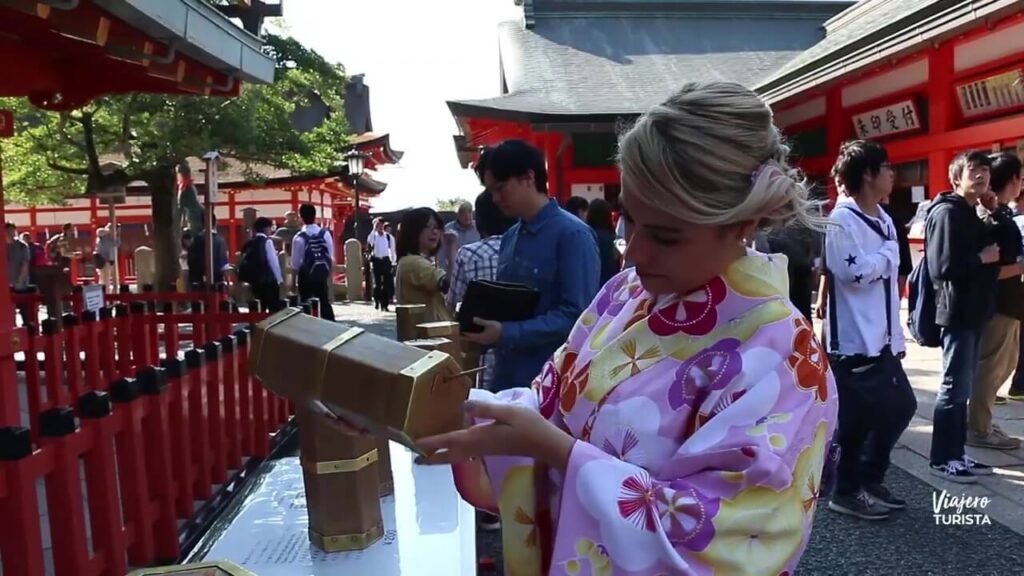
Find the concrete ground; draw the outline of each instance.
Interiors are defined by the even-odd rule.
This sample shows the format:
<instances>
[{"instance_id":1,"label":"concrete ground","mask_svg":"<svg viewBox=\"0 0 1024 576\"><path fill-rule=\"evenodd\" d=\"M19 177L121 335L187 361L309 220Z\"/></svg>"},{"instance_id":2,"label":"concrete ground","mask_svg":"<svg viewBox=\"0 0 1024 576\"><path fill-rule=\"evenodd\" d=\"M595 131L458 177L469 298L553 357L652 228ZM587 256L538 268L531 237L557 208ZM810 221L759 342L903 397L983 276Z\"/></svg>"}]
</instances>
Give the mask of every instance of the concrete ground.
<instances>
[{"instance_id":1,"label":"concrete ground","mask_svg":"<svg viewBox=\"0 0 1024 576\"><path fill-rule=\"evenodd\" d=\"M921 348L911 343L905 366L918 400L918 413L893 454L894 467L889 472L888 483L891 489L909 500L909 508L884 522L870 523L839 515L827 510L825 501L820 502L811 539L798 571L800 575L857 575L902 576L958 574L1004 576L1024 575L1024 465L1024 449L1010 452L968 449L973 457L997 467L996 474L970 487L945 482L929 473L927 456L930 442L932 410L940 376L941 364L939 350ZM990 502L983 508L965 509L964 514L986 514L991 523L979 525L946 525L937 523L933 511L933 498L938 498L944 489L951 495L987 497ZM354 303L334 306L339 322L357 322L379 334L394 337L393 315L374 311L371 304ZM996 420L1006 432L1024 437L1024 403L1011 402L995 409ZM478 536L479 554L497 558L494 574L501 574L499 533L480 532Z\"/></svg>"}]
</instances>

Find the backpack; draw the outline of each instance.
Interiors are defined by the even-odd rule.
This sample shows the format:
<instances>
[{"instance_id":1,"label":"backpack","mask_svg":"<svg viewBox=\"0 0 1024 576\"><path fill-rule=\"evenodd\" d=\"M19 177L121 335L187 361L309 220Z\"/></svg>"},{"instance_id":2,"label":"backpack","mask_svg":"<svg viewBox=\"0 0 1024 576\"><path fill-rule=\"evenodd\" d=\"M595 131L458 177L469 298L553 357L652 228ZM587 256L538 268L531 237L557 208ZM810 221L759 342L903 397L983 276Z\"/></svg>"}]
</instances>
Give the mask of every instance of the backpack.
<instances>
[{"instance_id":1,"label":"backpack","mask_svg":"<svg viewBox=\"0 0 1024 576\"><path fill-rule=\"evenodd\" d=\"M942 347L941 329L936 323L935 289L928 271L927 258L923 257L914 268L908 279L908 314L907 327L913 339L920 345L924 347L935 348Z\"/></svg>"},{"instance_id":2,"label":"backpack","mask_svg":"<svg viewBox=\"0 0 1024 576\"><path fill-rule=\"evenodd\" d=\"M238 279L251 285L259 284L267 280L270 275L265 246L267 239L261 236L256 236L246 242L242 249L238 269Z\"/></svg>"},{"instance_id":3,"label":"backpack","mask_svg":"<svg viewBox=\"0 0 1024 576\"><path fill-rule=\"evenodd\" d=\"M326 282L331 276L333 262L330 254L326 230L322 228L316 236L312 236L303 231L298 234L305 240L302 262L299 272L302 279L312 283Z\"/></svg>"}]
</instances>

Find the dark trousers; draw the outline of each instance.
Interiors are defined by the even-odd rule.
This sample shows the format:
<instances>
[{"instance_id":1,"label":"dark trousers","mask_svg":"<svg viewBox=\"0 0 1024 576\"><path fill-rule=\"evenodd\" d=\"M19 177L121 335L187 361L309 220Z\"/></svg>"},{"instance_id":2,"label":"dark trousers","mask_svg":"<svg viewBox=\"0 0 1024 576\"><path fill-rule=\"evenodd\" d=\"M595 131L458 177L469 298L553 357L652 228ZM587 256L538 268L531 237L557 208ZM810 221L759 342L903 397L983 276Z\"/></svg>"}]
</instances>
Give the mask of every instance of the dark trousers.
<instances>
[{"instance_id":1,"label":"dark trousers","mask_svg":"<svg viewBox=\"0 0 1024 576\"><path fill-rule=\"evenodd\" d=\"M790 300L794 305L808 321L813 323L812 306L812 295L816 286L814 281L815 277L813 269L800 266L791 266L788 272L790 284Z\"/></svg>"},{"instance_id":2,"label":"dark trousers","mask_svg":"<svg viewBox=\"0 0 1024 576\"><path fill-rule=\"evenodd\" d=\"M860 357L833 358L832 364L839 394L838 440L840 452L837 474L836 494L853 496L865 486L884 483L884 478L890 463L890 455L898 440L909 424L917 408L916 398L900 361L886 349L879 357L870 358Z\"/></svg>"},{"instance_id":3,"label":"dark trousers","mask_svg":"<svg viewBox=\"0 0 1024 576\"><path fill-rule=\"evenodd\" d=\"M1017 395L1024 394L1024 333L1018 339L1019 353L1016 367L1009 392L1011 394Z\"/></svg>"},{"instance_id":4,"label":"dark trousers","mask_svg":"<svg viewBox=\"0 0 1024 576\"><path fill-rule=\"evenodd\" d=\"M943 366L943 378L936 399L934 411L932 441L930 455L931 464L938 465L963 458L967 432L967 406L978 367L981 330L976 328L968 329L960 328L954 329L942 328Z\"/></svg>"},{"instance_id":5,"label":"dark trousers","mask_svg":"<svg viewBox=\"0 0 1024 576\"><path fill-rule=\"evenodd\" d=\"M394 282L392 264L390 258L372 258L371 263L373 278L373 299L376 304L384 310L390 305L394 290Z\"/></svg>"},{"instance_id":6,"label":"dark trousers","mask_svg":"<svg viewBox=\"0 0 1024 576\"><path fill-rule=\"evenodd\" d=\"M259 283L251 286L253 297L261 303L265 310L273 313L282 309L281 295L279 285L275 283Z\"/></svg>"},{"instance_id":7,"label":"dark trousers","mask_svg":"<svg viewBox=\"0 0 1024 576\"><path fill-rule=\"evenodd\" d=\"M318 298L320 305L320 317L329 321L335 321L333 309L330 303L328 282L313 282L305 280L300 277L298 281L298 289L300 301L305 302L313 298Z\"/></svg>"}]
</instances>

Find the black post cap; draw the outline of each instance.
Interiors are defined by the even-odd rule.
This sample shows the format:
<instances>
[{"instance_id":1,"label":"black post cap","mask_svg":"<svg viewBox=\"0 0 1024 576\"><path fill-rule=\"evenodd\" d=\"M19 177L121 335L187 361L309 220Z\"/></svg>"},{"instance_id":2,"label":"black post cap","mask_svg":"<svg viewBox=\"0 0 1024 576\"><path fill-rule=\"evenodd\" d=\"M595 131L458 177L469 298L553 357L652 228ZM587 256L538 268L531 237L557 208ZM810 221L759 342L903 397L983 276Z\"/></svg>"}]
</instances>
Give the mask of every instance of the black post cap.
<instances>
[{"instance_id":1,"label":"black post cap","mask_svg":"<svg viewBox=\"0 0 1024 576\"><path fill-rule=\"evenodd\" d=\"M131 290L130 285L126 284L121 284L119 287L119 292L122 294L130 294Z\"/></svg>"},{"instance_id":2,"label":"black post cap","mask_svg":"<svg viewBox=\"0 0 1024 576\"><path fill-rule=\"evenodd\" d=\"M303 304L301 308L302 312L307 315L310 315L312 312L312 308L309 302Z\"/></svg>"},{"instance_id":3,"label":"black post cap","mask_svg":"<svg viewBox=\"0 0 1024 576\"><path fill-rule=\"evenodd\" d=\"M109 394L103 391L94 390L80 396L78 400L78 412L81 418L90 419L94 419L106 417L112 413L112 401Z\"/></svg>"},{"instance_id":4,"label":"black post cap","mask_svg":"<svg viewBox=\"0 0 1024 576\"><path fill-rule=\"evenodd\" d=\"M250 333L248 329L239 329L234 332L234 336L238 347L242 347L248 344Z\"/></svg>"},{"instance_id":5,"label":"black post cap","mask_svg":"<svg viewBox=\"0 0 1024 576\"><path fill-rule=\"evenodd\" d=\"M185 363L187 368L192 369L202 366L205 362L206 358L203 350L199 349L190 349L185 354Z\"/></svg>"},{"instance_id":6,"label":"black post cap","mask_svg":"<svg viewBox=\"0 0 1024 576\"><path fill-rule=\"evenodd\" d=\"M299 297L296 295L293 295L289 296L287 300L288 300L289 306L294 307L298 307L300 302Z\"/></svg>"},{"instance_id":7,"label":"black post cap","mask_svg":"<svg viewBox=\"0 0 1024 576\"><path fill-rule=\"evenodd\" d=\"M122 378L111 383L110 392L112 398L115 403L125 403L133 401L139 398L141 394L137 381L133 378Z\"/></svg>"},{"instance_id":8,"label":"black post cap","mask_svg":"<svg viewBox=\"0 0 1024 576\"><path fill-rule=\"evenodd\" d=\"M129 313L129 309L128 305L123 303L118 303L114 308L116 317L121 318L126 317Z\"/></svg>"},{"instance_id":9,"label":"black post cap","mask_svg":"<svg viewBox=\"0 0 1024 576\"><path fill-rule=\"evenodd\" d=\"M48 318L41 321L42 335L54 335L60 332L58 322L52 318Z\"/></svg>"},{"instance_id":10,"label":"black post cap","mask_svg":"<svg viewBox=\"0 0 1024 576\"><path fill-rule=\"evenodd\" d=\"M191 303L191 312L195 314L199 313L203 313L205 307L202 301L195 301Z\"/></svg>"},{"instance_id":11,"label":"black post cap","mask_svg":"<svg viewBox=\"0 0 1024 576\"><path fill-rule=\"evenodd\" d=\"M232 312L232 303L226 300L219 303L219 308L221 312L228 313Z\"/></svg>"},{"instance_id":12,"label":"black post cap","mask_svg":"<svg viewBox=\"0 0 1024 576\"><path fill-rule=\"evenodd\" d=\"M29 428L17 426L18 427L6 427L0 428L0 460L7 461L14 461L29 457L33 452L33 447Z\"/></svg>"},{"instance_id":13,"label":"black post cap","mask_svg":"<svg viewBox=\"0 0 1024 576\"><path fill-rule=\"evenodd\" d=\"M60 406L45 411L39 414L40 430L40 435L47 437L63 437L74 433L79 429L76 421L74 412L70 407L64 406Z\"/></svg>"},{"instance_id":14,"label":"black post cap","mask_svg":"<svg viewBox=\"0 0 1024 576\"><path fill-rule=\"evenodd\" d=\"M263 310L262 303L258 300L251 300L248 305L249 312L259 312Z\"/></svg>"},{"instance_id":15,"label":"black post cap","mask_svg":"<svg viewBox=\"0 0 1024 576\"><path fill-rule=\"evenodd\" d=\"M84 287L81 285L75 285L72 289L72 293L78 295L78 294L82 294L84 291Z\"/></svg>"},{"instance_id":16,"label":"black post cap","mask_svg":"<svg viewBox=\"0 0 1024 576\"><path fill-rule=\"evenodd\" d=\"M222 352L226 354L234 352L236 345L236 338L232 335L222 337L218 341L221 347Z\"/></svg>"},{"instance_id":17,"label":"black post cap","mask_svg":"<svg viewBox=\"0 0 1024 576\"><path fill-rule=\"evenodd\" d=\"M102 320L107 320L113 317L113 309L109 307L104 307L99 309L99 318Z\"/></svg>"},{"instance_id":18,"label":"black post cap","mask_svg":"<svg viewBox=\"0 0 1024 576\"><path fill-rule=\"evenodd\" d=\"M146 284L142 286L142 292L145 293L150 293L155 292L155 286L151 284Z\"/></svg>"},{"instance_id":19,"label":"black post cap","mask_svg":"<svg viewBox=\"0 0 1024 576\"><path fill-rule=\"evenodd\" d=\"M97 321L97 312L92 310L87 310L82 313L81 317L82 323L93 323Z\"/></svg>"},{"instance_id":20,"label":"black post cap","mask_svg":"<svg viewBox=\"0 0 1024 576\"><path fill-rule=\"evenodd\" d=\"M136 379L143 394L150 395L159 395L168 385L168 379L167 372L162 368L151 366L147 366L139 369L136 373Z\"/></svg>"},{"instance_id":21,"label":"black post cap","mask_svg":"<svg viewBox=\"0 0 1024 576\"><path fill-rule=\"evenodd\" d=\"M203 347L206 356L206 360L210 362L214 362L220 358L222 354L222 349L219 342L207 342Z\"/></svg>"},{"instance_id":22,"label":"black post cap","mask_svg":"<svg viewBox=\"0 0 1024 576\"><path fill-rule=\"evenodd\" d=\"M72 313L67 313L62 316L62 319L65 327L73 327L78 325L79 321L78 316Z\"/></svg>"},{"instance_id":23,"label":"black post cap","mask_svg":"<svg viewBox=\"0 0 1024 576\"><path fill-rule=\"evenodd\" d=\"M146 313L146 304L143 302L135 301L130 304L130 309L131 313L136 314L142 314Z\"/></svg>"},{"instance_id":24,"label":"black post cap","mask_svg":"<svg viewBox=\"0 0 1024 576\"><path fill-rule=\"evenodd\" d=\"M176 358L167 358L161 361L161 366L164 370L167 377L171 379L177 379L182 377L184 372L184 363L180 359Z\"/></svg>"},{"instance_id":25,"label":"black post cap","mask_svg":"<svg viewBox=\"0 0 1024 576\"><path fill-rule=\"evenodd\" d=\"M161 304L161 312L165 314L173 314L174 310L174 302L165 302Z\"/></svg>"}]
</instances>

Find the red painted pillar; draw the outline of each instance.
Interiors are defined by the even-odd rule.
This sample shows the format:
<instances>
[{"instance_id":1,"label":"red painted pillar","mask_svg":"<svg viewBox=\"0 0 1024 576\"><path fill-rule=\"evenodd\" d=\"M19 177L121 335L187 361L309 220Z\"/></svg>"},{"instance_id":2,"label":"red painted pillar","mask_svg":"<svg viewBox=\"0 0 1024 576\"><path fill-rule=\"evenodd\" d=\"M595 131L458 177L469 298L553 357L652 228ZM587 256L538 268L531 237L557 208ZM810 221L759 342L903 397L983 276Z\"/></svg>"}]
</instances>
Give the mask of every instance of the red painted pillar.
<instances>
[{"instance_id":1,"label":"red painted pillar","mask_svg":"<svg viewBox=\"0 0 1024 576\"><path fill-rule=\"evenodd\" d=\"M842 85L837 85L830 88L826 94L826 104L825 108L826 120L826 157L830 163L834 163L841 145L847 138L851 129L842 101ZM830 198L834 201L838 195L834 183L829 178L828 189Z\"/></svg>"},{"instance_id":2,"label":"red painted pillar","mask_svg":"<svg viewBox=\"0 0 1024 576\"><path fill-rule=\"evenodd\" d=\"M928 109L928 126L930 135L942 134L954 128L956 113L956 101L953 82L954 72L954 43L949 41L932 50L929 56ZM930 198L941 192L951 188L948 175L948 166L952 159L955 150L933 150L928 154L929 182L928 194Z\"/></svg>"},{"instance_id":3,"label":"red painted pillar","mask_svg":"<svg viewBox=\"0 0 1024 576\"><path fill-rule=\"evenodd\" d=\"M0 291L0 427L9 426L17 426L20 422L17 379L14 354L22 345L24 338L15 327L15 313L10 292L6 287L9 283L5 280ZM13 115L8 111L0 109L0 138L13 137ZM2 158L0 158L0 221L5 221L3 195ZM0 250L0 274L6 276L7 264L7 250Z\"/></svg>"}]
</instances>

